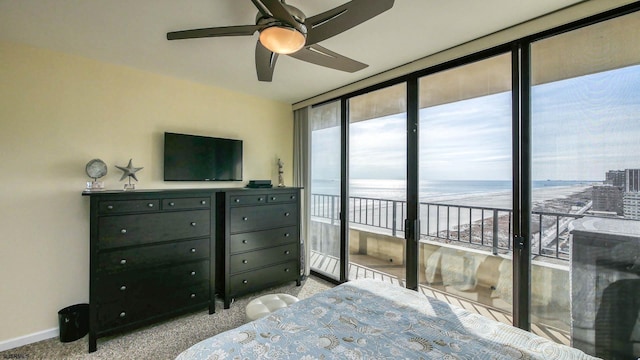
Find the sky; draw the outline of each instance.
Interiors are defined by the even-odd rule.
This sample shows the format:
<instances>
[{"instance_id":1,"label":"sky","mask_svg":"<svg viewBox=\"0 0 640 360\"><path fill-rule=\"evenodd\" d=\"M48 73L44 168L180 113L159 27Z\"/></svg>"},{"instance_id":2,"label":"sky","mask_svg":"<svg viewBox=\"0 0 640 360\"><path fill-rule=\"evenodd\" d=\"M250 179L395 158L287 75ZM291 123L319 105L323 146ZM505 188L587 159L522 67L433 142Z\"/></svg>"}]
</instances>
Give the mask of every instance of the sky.
<instances>
[{"instance_id":1,"label":"sky","mask_svg":"<svg viewBox=\"0 0 640 360\"><path fill-rule=\"evenodd\" d=\"M534 180L603 180L607 170L623 170L627 168L640 168L640 65L535 86L532 90L532 176ZM511 180L511 93L507 92L426 108L420 110L420 180ZM406 114L400 114L350 124L350 178L355 179L403 179L406 172ZM339 127L315 131L312 135L312 169L314 178L339 179L340 159L340 136Z\"/></svg>"}]
</instances>

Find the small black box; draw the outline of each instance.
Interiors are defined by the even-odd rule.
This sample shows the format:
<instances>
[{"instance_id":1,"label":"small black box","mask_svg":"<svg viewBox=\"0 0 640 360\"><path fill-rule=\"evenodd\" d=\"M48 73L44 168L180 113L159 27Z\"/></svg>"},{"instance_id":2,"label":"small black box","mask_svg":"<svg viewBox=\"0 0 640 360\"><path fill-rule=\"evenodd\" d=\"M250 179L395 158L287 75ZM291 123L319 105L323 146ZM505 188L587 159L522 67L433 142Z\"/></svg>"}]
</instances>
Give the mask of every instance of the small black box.
<instances>
[{"instance_id":1,"label":"small black box","mask_svg":"<svg viewBox=\"0 0 640 360\"><path fill-rule=\"evenodd\" d=\"M272 188L271 180L250 180L246 187L249 188Z\"/></svg>"}]
</instances>

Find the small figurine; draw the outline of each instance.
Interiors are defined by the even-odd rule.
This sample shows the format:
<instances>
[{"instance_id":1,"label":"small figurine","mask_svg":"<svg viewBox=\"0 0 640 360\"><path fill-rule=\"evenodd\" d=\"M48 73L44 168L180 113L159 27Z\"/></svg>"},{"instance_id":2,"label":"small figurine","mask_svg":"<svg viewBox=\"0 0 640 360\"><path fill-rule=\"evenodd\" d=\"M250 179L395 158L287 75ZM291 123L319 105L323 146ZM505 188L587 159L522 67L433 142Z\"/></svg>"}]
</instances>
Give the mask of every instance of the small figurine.
<instances>
[{"instance_id":1,"label":"small figurine","mask_svg":"<svg viewBox=\"0 0 640 360\"><path fill-rule=\"evenodd\" d=\"M278 187L285 187L283 177L283 170L284 162L280 159L278 159L278 172L279 176L278 183L279 181Z\"/></svg>"},{"instance_id":2,"label":"small figurine","mask_svg":"<svg viewBox=\"0 0 640 360\"><path fill-rule=\"evenodd\" d=\"M144 167L133 167L132 163L132 159L130 159L128 164L127 167L115 166L119 169L123 171L123 174L120 180L121 181L128 177L128 184L125 184L124 187L125 190L134 190L136 185L131 183L131 178L132 178L137 181L136 172L140 171Z\"/></svg>"}]
</instances>

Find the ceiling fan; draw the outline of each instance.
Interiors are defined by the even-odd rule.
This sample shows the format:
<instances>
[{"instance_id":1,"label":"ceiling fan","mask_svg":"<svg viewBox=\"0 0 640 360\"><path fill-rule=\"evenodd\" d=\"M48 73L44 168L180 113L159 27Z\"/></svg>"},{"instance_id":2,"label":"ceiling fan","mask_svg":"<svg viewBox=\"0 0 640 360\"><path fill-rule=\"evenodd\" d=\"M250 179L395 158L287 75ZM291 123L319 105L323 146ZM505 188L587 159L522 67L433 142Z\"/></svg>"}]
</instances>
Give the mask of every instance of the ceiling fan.
<instances>
[{"instance_id":1,"label":"ceiling fan","mask_svg":"<svg viewBox=\"0 0 640 360\"><path fill-rule=\"evenodd\" d=\"M257 31L261 33L256 45L255 58L258 80L268 82L272 80L274 68L279 54L285 54L304 61L318 65L347 72L354 72L364 69L367 65L334 52L319 45L318 43L343 32L388 10L393 6L395 0L352 0L340 6L308 18L297 8L285 3L285 0L251 0L258 10L255 25L247 25L205 28L171 32L167 33L167 39L172 40L211 37L236 36L251 36Z\"/></svg>"}]
</instances>

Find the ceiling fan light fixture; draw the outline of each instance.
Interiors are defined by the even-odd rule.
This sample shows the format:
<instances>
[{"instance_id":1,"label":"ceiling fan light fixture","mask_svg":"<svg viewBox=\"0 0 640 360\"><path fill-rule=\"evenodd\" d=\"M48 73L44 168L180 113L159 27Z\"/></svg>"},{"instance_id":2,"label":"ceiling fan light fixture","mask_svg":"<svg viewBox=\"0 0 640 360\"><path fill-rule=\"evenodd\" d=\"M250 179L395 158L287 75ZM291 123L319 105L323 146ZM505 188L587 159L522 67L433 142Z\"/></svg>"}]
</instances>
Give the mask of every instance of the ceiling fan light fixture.
<instances>
[{"instance_id":1,"label":"ceiling fan light fixture","mask_svg":"<svg viewBox=\"0 0 640 360\"><path fill-rule=\"evenodd\" d=\"M290 27L279 25L275 25L265 28L260 31L259 40L264 47L275 53L282 54L292 54L303 48L306 42L306 36L302 33Z\"/></svg>"}]
</instances>

